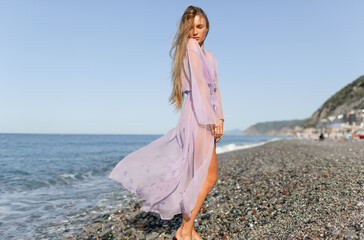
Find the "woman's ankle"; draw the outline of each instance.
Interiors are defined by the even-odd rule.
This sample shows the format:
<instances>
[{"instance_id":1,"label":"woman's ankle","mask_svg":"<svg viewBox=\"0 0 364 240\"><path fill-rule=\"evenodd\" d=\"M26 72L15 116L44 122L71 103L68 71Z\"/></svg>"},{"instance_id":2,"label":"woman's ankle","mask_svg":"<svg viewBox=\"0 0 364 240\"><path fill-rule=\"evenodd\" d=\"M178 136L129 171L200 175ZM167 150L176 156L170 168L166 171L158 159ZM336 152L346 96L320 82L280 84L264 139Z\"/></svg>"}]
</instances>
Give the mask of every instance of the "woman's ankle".
<instances>
[{"instance_id":1,"label":"woman's ankle","mask_svg":"<svg viewBox=\"0 0 364 240\"><path fill-rule=\"evenodd\" d=\"M180 231L181 235L186 236L191 235L192 233L193 227L188 226L184 226L182 223L181 227L181 230Z\"/></svg>"}]
</instances>

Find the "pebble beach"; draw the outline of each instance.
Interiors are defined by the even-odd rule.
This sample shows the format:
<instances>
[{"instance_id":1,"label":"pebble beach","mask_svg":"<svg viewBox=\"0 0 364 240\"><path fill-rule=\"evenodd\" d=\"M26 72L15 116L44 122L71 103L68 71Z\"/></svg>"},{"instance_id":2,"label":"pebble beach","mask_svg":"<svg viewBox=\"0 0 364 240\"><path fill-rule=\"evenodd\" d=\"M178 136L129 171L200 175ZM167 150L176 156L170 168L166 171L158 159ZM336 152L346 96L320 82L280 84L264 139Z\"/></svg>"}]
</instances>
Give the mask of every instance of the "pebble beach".
<instances>
[{"instance_id":1,"label":"pebble beach","mask_svg":"<svg viewBox=\"0 0 364 240\"><path fill-rule=\"evenodd\" d=\"M297 139L273 141L256 147L224 153L217 155L219 167L218 181L208 195L200 212L195 221L195 229L203 239L364 239L364 141L350 141L336 142L327 140L323 141ZM130 239L134 240L173 239L175 232L181 223L181 215L177 215L171 220L161 220L157 214L140 212L140 208L143 202L134 193L124 196L124 207L105 214L89 214L89 222L76 233L63 239Z\"/></svg>"}]
</instances>

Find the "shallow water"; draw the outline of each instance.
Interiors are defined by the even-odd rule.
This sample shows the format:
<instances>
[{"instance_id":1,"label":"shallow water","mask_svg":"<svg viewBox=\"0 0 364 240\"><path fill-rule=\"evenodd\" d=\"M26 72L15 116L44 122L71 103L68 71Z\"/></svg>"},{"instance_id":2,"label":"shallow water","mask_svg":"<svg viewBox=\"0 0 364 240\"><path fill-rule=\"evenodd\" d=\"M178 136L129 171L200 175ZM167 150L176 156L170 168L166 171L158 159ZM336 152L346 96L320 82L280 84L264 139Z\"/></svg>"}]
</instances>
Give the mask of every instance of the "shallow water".
<instances>
[{"instance_id":1,"label":"shallow water","mask_svg":"<svg viewBox=\"0 0 364 240\"><path fill-rule=\"evenodd\" d=\"M57 134L0 134L0 234L6 239L59 239L66 236L81 227L84 222L89 219L89 214L108 212L122 207L124 201L128 201L129 195L120 184L107 178L113 167L126 155L146 145L162 135L77 135L67 134L63 135ZM258 145L276 138L263 136L232 136L226 135L218 144L216 151L220 153Z\"/></svg>"}]
</instances>

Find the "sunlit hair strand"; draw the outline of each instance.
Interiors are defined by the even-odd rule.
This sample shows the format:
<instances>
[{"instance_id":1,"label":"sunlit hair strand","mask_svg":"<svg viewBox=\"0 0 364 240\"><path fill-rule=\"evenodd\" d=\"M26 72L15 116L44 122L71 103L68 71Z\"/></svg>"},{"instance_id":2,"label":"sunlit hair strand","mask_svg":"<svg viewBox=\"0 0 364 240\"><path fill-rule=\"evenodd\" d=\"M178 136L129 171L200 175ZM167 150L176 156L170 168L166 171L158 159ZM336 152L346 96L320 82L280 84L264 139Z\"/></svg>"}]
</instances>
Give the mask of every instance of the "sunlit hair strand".
<instances>
[{"instance_id":1,"label":"sunlit hair strand","mask_svg":"<svg viewBox=\"0 0 364 240\"><path fill-rule=\"evenodd\" d=\"M173 86L172 92L169 98L170 104L175 104L175 112L179 111L182 107L183 102L183 98L181 78L181 73L183 64L183 60L186 53L186 49L190 31L193 25L194 19L196 15L198 15L206 20L206 26L209 31L209 23L208 19L206 15L202 9L194 6L189 6L185 11L179 23L179 26L175 35L172 41L171 48L169 53L172 59L171 75L172 75L171 81ZM206 37L208 33L207 31Z\"/></svg>"}]
</instances>

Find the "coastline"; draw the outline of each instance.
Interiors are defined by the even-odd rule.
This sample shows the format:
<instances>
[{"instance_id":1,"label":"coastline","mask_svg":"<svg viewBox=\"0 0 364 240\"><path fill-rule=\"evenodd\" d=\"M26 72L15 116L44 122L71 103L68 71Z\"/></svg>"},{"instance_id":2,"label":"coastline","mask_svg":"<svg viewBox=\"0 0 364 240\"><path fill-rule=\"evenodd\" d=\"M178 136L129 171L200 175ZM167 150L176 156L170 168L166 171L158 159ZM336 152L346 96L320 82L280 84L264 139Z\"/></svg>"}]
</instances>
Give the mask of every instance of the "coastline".
<instances>
[{"instance_id":1,"label":"coastline","mask_svg":"<svg viewBox=\"0 0 364 240\"><path fill-rule=\"evenodd\" d=\"M278 137L272 139L260 142L254 143L244 144L246 145L240 145L238 146L234 144L230 144L221 146L217 146L216 150L216 154L219 155L225 153L231 152L239 150L247 149L248 148L252 148L263 145L270 142L282 140L284 140Z\"/></svg>"},{"instance_id":2,"label":"coastline","mask_svg":"<svg viewBox=\"0 0 364 240\"><path fill-rule=\"evenodd\" d=\"M194 226L203 239L308 239L325 238L336 239L343 238L362 239L364 235L364 218L363 214L364 206L364 141L335 142L331 141L316 141L300 139L288 139L290 140L269 141L259 146L223 153L217 155L219 166L218 181L207 197L201 210L196 219L198 223ZM171 221L162 220L154 213L140 213L141 201L133 194L129 194L131 201L122 208L106 214L90 216L89 223L83 226L78 233L63 239L171 239L181 222L180 215L175 216Z\"/></svg>"}]
</instances>

